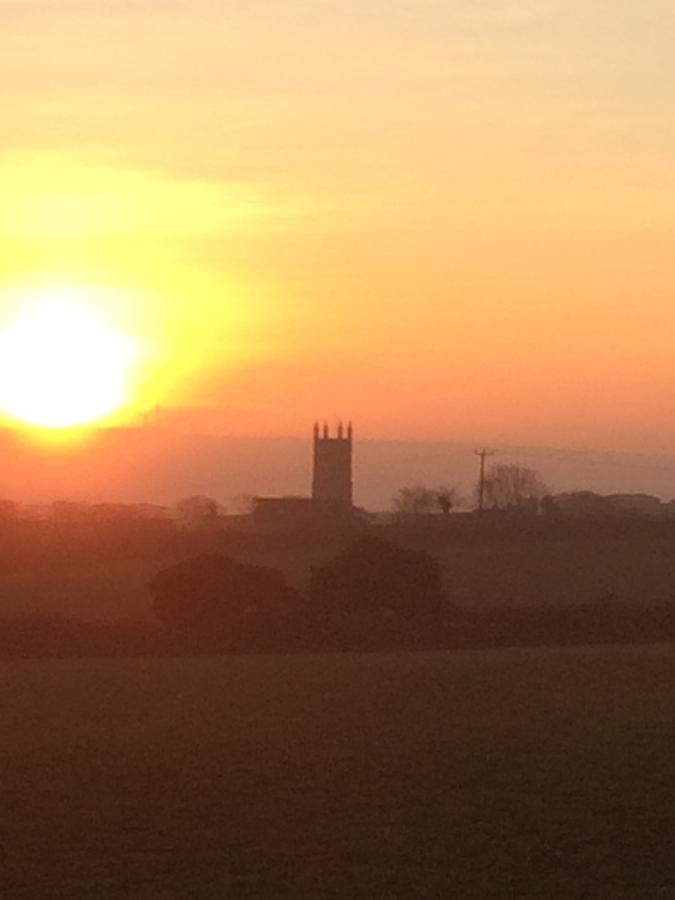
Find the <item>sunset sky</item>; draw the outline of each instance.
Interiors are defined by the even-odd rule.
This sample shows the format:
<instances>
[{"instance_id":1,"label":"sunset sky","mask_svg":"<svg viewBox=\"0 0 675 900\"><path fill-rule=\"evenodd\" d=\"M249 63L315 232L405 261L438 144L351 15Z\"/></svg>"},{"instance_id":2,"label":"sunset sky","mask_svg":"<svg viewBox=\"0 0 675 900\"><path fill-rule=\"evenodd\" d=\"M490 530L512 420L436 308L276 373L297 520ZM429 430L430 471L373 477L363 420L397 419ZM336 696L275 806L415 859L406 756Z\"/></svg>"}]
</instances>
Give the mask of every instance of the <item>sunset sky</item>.
<instances>
[{"instance_id":1,"label":"sunset sky","mask_svg":"<svg viewBox=\"0 0 675 900\"><path fill-rule=\"evenodd\" d=\"M674 449L675 313L675 4L668 0L222 0L3 0L0 8L2 101L0 195L0 330L37 297L73 291L137 349L119 418L135 422L141 410L159 404L183 427L229 434L304 434L315 417L353 417L362 435L670 451Z\"/></svg>"}]
</instances>

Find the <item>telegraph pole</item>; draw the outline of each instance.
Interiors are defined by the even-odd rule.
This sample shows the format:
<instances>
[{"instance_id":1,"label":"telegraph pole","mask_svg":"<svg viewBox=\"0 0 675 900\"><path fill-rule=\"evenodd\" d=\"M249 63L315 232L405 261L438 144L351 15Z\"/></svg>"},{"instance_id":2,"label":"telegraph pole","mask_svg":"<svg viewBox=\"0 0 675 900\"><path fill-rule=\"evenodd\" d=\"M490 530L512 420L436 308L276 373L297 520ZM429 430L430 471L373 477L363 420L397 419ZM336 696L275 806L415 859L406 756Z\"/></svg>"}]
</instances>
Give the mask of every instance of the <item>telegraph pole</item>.
<instances>
[{"instance_id":1,"label":"telegraph pole","mask_svg":"<svg viewBox=\"0 0 675 900\"><path fill-rule=\"evenodd\" d=\"M484 449L477 449L473 452L480 458L480 471L478 489L478 511L480 515L483 512L484 504L485 469L485 460L495 454L495 451L482 448Z\"/></svg>"}]
</instances>

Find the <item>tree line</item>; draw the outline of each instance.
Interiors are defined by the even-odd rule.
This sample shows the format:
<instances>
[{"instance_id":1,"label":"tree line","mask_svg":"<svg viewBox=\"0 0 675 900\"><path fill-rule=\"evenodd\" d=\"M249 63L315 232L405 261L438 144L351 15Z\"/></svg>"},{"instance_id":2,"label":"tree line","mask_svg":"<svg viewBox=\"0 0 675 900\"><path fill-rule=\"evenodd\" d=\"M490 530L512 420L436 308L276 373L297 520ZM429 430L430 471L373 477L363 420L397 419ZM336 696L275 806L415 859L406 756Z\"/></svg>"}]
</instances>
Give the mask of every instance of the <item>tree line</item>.
<instances>
[{"instance_id":1,"label":"tree line","mask_svg":"<svg viewBox=\"0 0 675 900\"><path fill-rule=\"evenodd\" d=\"M454 598L451 580L439 561L426 550L403 545L375 534L367 534L348 543L331 558L312 568L306 590L297 590L277 568L247 563L219 551L200 552L159 570L149 583L154 620L87 622L56 614L0 618L0 654L18 656L111 656L201 653L254 653L440 649L675 640L675 594L635 602L619 601L609 590L586 602L547 603L518 603L516 594L478 604L459 605Z\"/></svg>"},{"instance_id":2,"label":"tree line","mask_svg":"<svg viewBox=\"0 0 675 900\"><path fill-rule=\"evenodd\" d=\"M425 550L402 546L377 536L367 535L350 543L332 559L312 569L306 593L290 587L279 570L242 563L222 554L206 554L186 559L159 572L149 583L155 614L168 641L175 647L234 652L418 649L536 644L557 644L675 639L675 598L641 606L619 603L608 593L598 602L585 604L520 606L503 605L469 609L455 605L447 590L441 563Z\"/></svg>"},{"instance_id":3,"label":"tree line","mask_svg":"<svg viewBox=\"0 0 675 900\"><path fill-rule=\"evenodd\" d=\"M494 464L486 471L483 483L483 504L486 509L502 511L509 510L531 510L551 494L550 488L543 482L538 472L530 468L514 464ZM455 486L443 485L432 487L419 484L401 488L392 501L393 511L400 517L428 515L441 513L445 517L449 516L453 510L472 508L477 504L479 489L477 485L473 496L465 497Z\"/></svg>"}]
</instances>

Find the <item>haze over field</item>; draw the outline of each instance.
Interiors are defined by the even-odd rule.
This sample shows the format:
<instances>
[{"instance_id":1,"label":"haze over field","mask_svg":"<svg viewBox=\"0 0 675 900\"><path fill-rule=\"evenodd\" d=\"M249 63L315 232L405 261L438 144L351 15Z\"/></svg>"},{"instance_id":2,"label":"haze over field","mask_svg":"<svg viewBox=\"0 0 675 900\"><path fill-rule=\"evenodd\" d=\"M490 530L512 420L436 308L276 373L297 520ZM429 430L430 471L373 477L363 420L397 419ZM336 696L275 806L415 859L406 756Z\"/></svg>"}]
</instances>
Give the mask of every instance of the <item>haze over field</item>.
<instances>
[{"instance_id":1,"label":"haze over field","mask_svg":"<svg viewBox=\"0 0 675 900\"><path fill-rule=\"evenodd\" d=\"M86 442L59 448L15 441L8 433L0 434L3 465L0 471L0 496L22 501L43 503L58 499L173 503L181 497L204 493L222 502L232 512L239 507L231 501L242 493L266 495L309 494L311 474L311 444L308 437L258 438L188 434L152 429L96 431ZM465 497L472 497L478 470L473 445L447 442L357 440L355 451L355 503L373 510L387 510L400 487L417 483L456 486ZM500 446L495 460L535 467L552 491L592 489L602 493L625 492L647 492L669 500L675 498L675 457L671 456Z\"/></svg>"},{"instance_id":2,"label":"haze over field","mask_svg":"<svg viewBox=\"0 0 675 900\"><path fill-rule=\"evenodd\" d=\"M673 55L675 8L666 0L638 4L613 0L389 0L267 3L206 0L131 3L6 1L2 5L3 156L0 171L0 329L35 296L72 288L137 347L117 421L138 421L138 412L154 405L208 410L184 415L184 423L234 435L301 435L316 415L350 415L368 436L668 452L675 444L675 419L669 415L674 374L672 228L675 209ZM5 409L34 412L24 395L10 397Z\"/></svg>"}]
</instances>

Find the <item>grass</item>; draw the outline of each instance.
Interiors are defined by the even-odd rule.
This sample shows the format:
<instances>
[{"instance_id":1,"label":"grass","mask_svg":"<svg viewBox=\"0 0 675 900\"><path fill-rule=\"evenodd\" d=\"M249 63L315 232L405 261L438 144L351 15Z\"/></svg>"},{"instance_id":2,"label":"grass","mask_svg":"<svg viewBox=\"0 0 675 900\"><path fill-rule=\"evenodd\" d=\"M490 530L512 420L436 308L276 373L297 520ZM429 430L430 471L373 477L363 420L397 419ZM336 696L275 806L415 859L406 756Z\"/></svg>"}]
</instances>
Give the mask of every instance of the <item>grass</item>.
<instances>
[{"instance_id":1,"label":"grass","mask_svg":"<svg viewBox=\"0 0 675 900\"><path fill-rule=\"evenodd\" d=\"M671 897L675 895L675 804L671 801L675 764L675 653L670 646L420 654L0 663L0 772L0 895L4 898L154 898Z\"/></svg>"}]
</instances>

